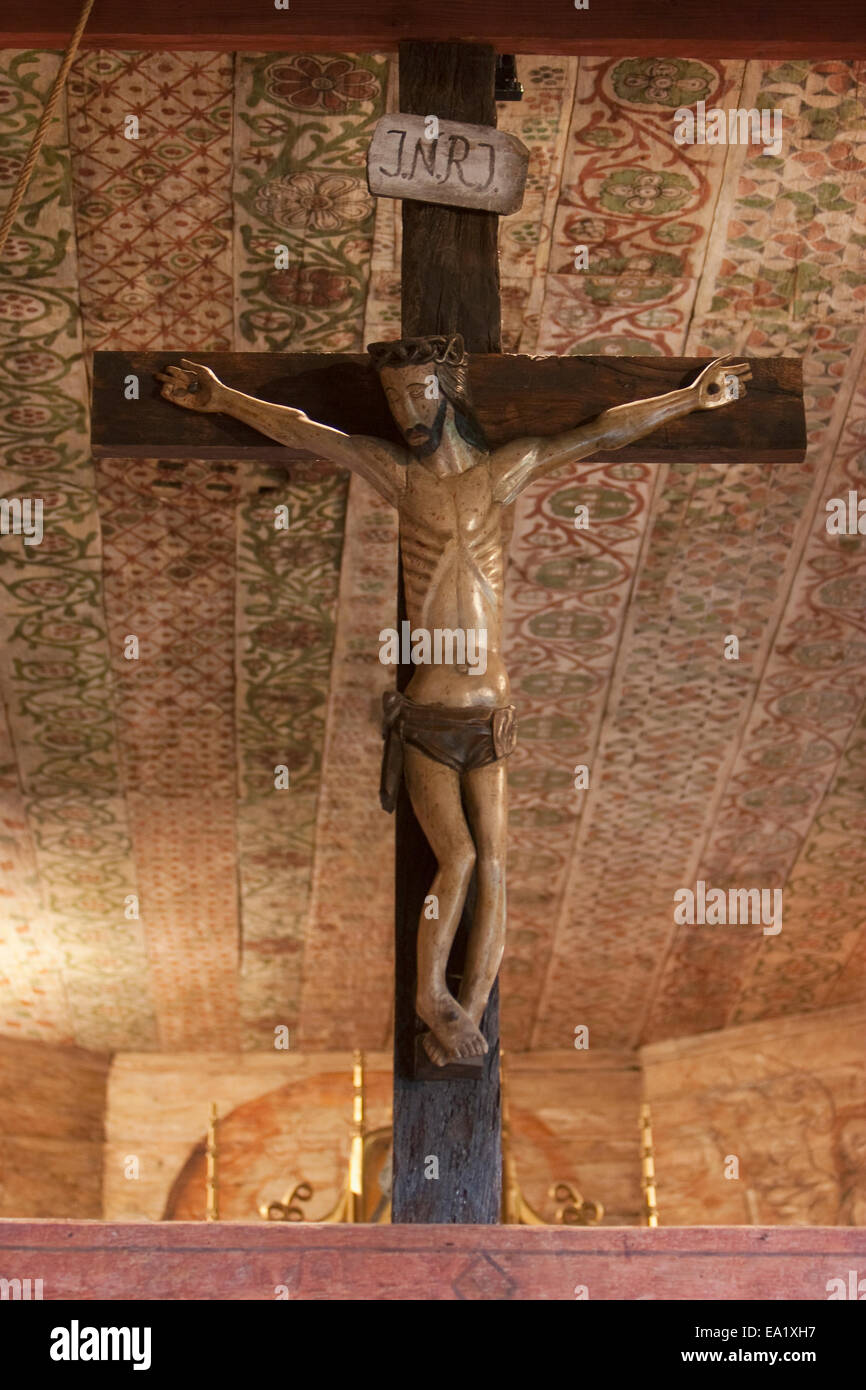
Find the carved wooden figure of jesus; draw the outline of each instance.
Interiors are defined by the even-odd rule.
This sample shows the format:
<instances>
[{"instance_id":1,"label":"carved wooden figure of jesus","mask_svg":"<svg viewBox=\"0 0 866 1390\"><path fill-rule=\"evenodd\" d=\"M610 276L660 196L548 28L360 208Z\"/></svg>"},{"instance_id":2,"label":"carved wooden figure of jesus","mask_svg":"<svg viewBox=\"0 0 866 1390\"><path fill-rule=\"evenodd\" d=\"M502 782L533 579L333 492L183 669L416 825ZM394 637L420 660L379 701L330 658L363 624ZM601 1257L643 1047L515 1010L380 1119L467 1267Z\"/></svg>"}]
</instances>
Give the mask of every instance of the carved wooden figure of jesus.
<instances>
[{"instance_id":1,"label":"carved wooden figure of jesus","mask_svg":"<svg viewBox=\"0 0 866 1390\"><path fill-rule=\"evenodd\" d=\"M610 408L591 420L557 436L519 438L491 452L472 406L463 338L453 335L372 344L369 349L406 448L372 437L349 435L311 420L300 410L259 400L224 386L208 368L188 361L159 375L164 398L197 411L227 413L282 444L326 458L361 475L398 511L406 606L412 631L451 634L450 654L483 648L485 660L419 663L404 694L385 695L382 801L391 810L401 774L439 867L430 887L439 915L420 915L417 946L417 1012L429 1029L423 1045L438 1066L487 1052L480 1024L503 955L506 924L507 757L514 747L516 727L508 676L501 654L505 563L501 514L533 481L604 449L619 448L692 411L722 407L744 394L748 365L713 361L688 388ZM474 868L478 894L458 999L446 985L446 967ZM446 654L447 641L430 648Z\"/></svg>"}]
</instances>

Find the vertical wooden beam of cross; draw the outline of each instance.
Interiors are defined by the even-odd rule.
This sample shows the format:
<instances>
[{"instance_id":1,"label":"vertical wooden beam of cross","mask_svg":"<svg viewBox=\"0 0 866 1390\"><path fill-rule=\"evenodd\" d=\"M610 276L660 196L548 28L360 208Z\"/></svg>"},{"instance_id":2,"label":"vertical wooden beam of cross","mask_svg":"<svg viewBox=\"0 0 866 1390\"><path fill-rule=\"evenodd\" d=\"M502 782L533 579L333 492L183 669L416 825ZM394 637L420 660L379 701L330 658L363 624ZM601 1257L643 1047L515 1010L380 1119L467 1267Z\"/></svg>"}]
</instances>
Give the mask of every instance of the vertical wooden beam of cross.
<instances>
[{"instance_id":1,"label":"vertical wooden beam of cross","mask_svg":"<svg viewBox=\"0 0 866 1390\"><path fill-rule=\"evenodd\" d=\"M421 1026L415 1014L416 935L420 916L436 865L403 786L396 807L395 979L392 1221L489 1224L499 1221L501 1197L501 1129L499 1075L499 991L495 984L482 1025L489 1049L478 1080L447 1076L430 1080L415 1076L415 1038ZM461 332L469 352L499 353L501 344L497 214L409 201L403 203L402 290L402 333L404 337ZM406 42L400 45L400 111L490 126L496 125L494 49L489 46ZM454 994L475 894L472 884L450 959ZM407 617L399 568L398 625ZM398 688L404 690L414 670L411 666L399 669Z\"/></svg>"}]
</instances>

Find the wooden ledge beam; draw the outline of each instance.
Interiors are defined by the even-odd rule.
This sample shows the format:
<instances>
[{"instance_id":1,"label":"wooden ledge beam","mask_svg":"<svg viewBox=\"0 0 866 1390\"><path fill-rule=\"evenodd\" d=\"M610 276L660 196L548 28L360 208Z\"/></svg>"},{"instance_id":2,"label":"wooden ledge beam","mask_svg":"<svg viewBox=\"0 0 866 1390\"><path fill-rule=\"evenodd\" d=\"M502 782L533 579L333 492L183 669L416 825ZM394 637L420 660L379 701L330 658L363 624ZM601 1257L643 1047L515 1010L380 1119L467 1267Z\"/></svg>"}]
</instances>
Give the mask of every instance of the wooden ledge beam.
<instances>
[{"instance_id":1,"label":"wooden ledge beam","mask_svg":"<svg viewBox=\"0 0 866 1390\"><path fill-rule=\"evenodd\" d=\"M816 5L780 0L726 0L725 5L708 5L705 0L616 0L615 4L592 0L586 10L576 10L572 0L528 4L523 0L366 0L360 5L348 0L291 0L288 10L276 10L270 0L244 7L233 0L148 0L147 5L129 4L127 0L97 0L81 45L85 48L304 52L359 52L392 51L406 38L428 41L468 40L492 44L499 52L764 59L854 57L866 55L866 11L861 0L825 0ZM68 0L31 0L23 5L8 4L0 24L0 46L16 48L65 48L79 8Z\"/></svg>"},{"instance_id":2,"label":"wooden ledge beam","mask_svg":"<svg viewBox=\"0 0 866 1390\"><path fill-rule=\"evenodd\" d=\"M840 1278L847 1294L849 1271L866 1269L866 1230L862 1227L609 1227L450 1225L318 1225L306 1222L268 1223L159 1221L128 1223L66 1220L0 1219L0 1264L9 1275L44 1281L46 1300L190 1301L203 1310L200 1324L185 1323L185 1337L200 1368L203 1350L215 1344L223 1356L238 1342L246 1359L250 1356L249 1338L230 1337L217 1344L213 1335L213 1303L245 1299L274 1304L275 1288L287 1285L290 1301L567 1301L574 1317L575 1283L587 1285L593 1302L612 1300L634 1304L644 1299L692 1300L697 1292L711 1313L711 1302L751 1300L756 1314L762 1303L783 1299L791 1322L790 1301L828 1301L828 1280ZM760 1316L744 1315L741 1321L763 1324L778 1321L766 1311ZM817 1343L823 1367L833 1344L830 1336ZM75 1309L78 1317L107 1324L109 1317ZM28 1327L23 1307L5 1326ZM658 1343L657 1331L647 1322L642 1329ZM686 1303L682 1319L695 1317ZM801 1308L796 1321L808 1322ZM197 1317L192 1306L183 1317Z\"/></svg>"}]
</instances>

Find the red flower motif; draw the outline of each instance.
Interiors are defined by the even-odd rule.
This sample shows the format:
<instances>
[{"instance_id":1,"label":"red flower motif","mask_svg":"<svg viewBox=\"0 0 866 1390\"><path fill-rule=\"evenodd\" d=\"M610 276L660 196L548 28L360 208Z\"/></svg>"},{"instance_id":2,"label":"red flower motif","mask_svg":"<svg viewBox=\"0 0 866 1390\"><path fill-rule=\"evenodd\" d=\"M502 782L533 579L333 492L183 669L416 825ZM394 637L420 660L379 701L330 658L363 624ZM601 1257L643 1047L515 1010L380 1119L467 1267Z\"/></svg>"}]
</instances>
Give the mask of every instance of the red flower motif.
<instances>
[{"instance_id":1,"label":"red flower motif","mask_svg":"<svg viewBox=\"0 0 866 1390\"><path fill-rule=\"evenodd\" d=\"M16 408L9 412L9 419L12 424L25 428L31 428L43 425L50 419L51 413L46 407L35 405L24 405Z\"/></svg>"},{"instance_id":2,"label":"red flower motif","mask_svg":"<svg viewBox=\"0 0 866 1390\"><path fill-rule=\"evenodd\" d=\"M44 305L37 299L25 294L13 291L7 291L0 298L0 318L15 319L32 319L45 313Z\"/></svg>"},{"instance_id":3,"label":"red flower motif","mask_svg":"<svg viewBox=\"0 0 866 1390\"><path fill-rule=\"evenodd\" d=\"M33 247L31 243L24 238L10 236L6 243L4 250L4 259L9 262L23 260L33 255Z\"/></svg>"},{"instance_id":4,"label":"red flower motif","mask_svg":"<svg viewBox=\"0 0 866 1390\"><path fill-rule=\"evenodd\" d=\"M255 630L254 637L256 644L271 650L281 651L309 647L321 642L323 634L322 628L312 623L285 619L274 619L261 625Z\"/></svg>"},{"instance_id":5,"label":"red flower motif","mask_svg":"<svg viewBox=\"0 0 866 1390\"><path fill-rule=\"evenodd\" d=\"M27 468L55 466L61 458L59 451L53 447L29 444L21 446L14 452L14 462L18 467Z\"/></svg>"},{"instance_id":6,"label":"red flower motif","mask_svg":"<svg viewBox=\"0 0 866 1390\"><path fill-rule=\"evenodd\" d=\"M301 55L289 63L278 63L268 70L266 84L269 95L282 100L295 109L322 109L333 112L346 110L350 102L370 100L376 96L379 84L371 71L355 66L347 59L322 60L309 55Z\"/></svg>"},{"instance_id":7,"label":"red flower motif","mask_svg":"<svg viewBox=\"0 0 866 1390\"><path fill-rule=\"evenodd\" d=\"M335 273L324 267L306 266L295 266L286 270L272 272L267 278L267 289L272 298L280 302L316 307L325 307L347 298L350 292L350 280L346 275Z\"/></svg>"}]
</instances>

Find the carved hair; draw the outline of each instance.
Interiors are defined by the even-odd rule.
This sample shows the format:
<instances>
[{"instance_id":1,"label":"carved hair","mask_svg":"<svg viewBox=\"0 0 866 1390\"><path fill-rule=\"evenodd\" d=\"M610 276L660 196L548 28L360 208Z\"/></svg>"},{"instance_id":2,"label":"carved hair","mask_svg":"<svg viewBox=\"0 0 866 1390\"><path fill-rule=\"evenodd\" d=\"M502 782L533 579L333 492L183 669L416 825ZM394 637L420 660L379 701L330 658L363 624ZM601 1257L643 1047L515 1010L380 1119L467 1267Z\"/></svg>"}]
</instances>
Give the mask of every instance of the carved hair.
<instances>
[{"instance_id":1,"label":"carved hair","mask_svg":"<svg viewBox=\"0 0 866 1390\"><path fill-rule=\"evenodd\" d=\"M369 344L367 349L377 371L433 364L443 393L454 409L456 426L462 437L476 449L487 452L489 447L472 402L468 379L469 360L462 335L452 334L403 339Z\"/></svg>"},{"instance_id":2,"label":"carved hair","mask_svg":"<svg viewBox=\"0 0 866 1390\"><path fill-rule=\"evenodd\" d=\"M377 370L384 368L400 368L431 363L442 364L446 363L454 366L469 365L462 335L455 334L449 336L439 335L380 342L369 344L367 349Z\"/></svg>"}]
</instances>

